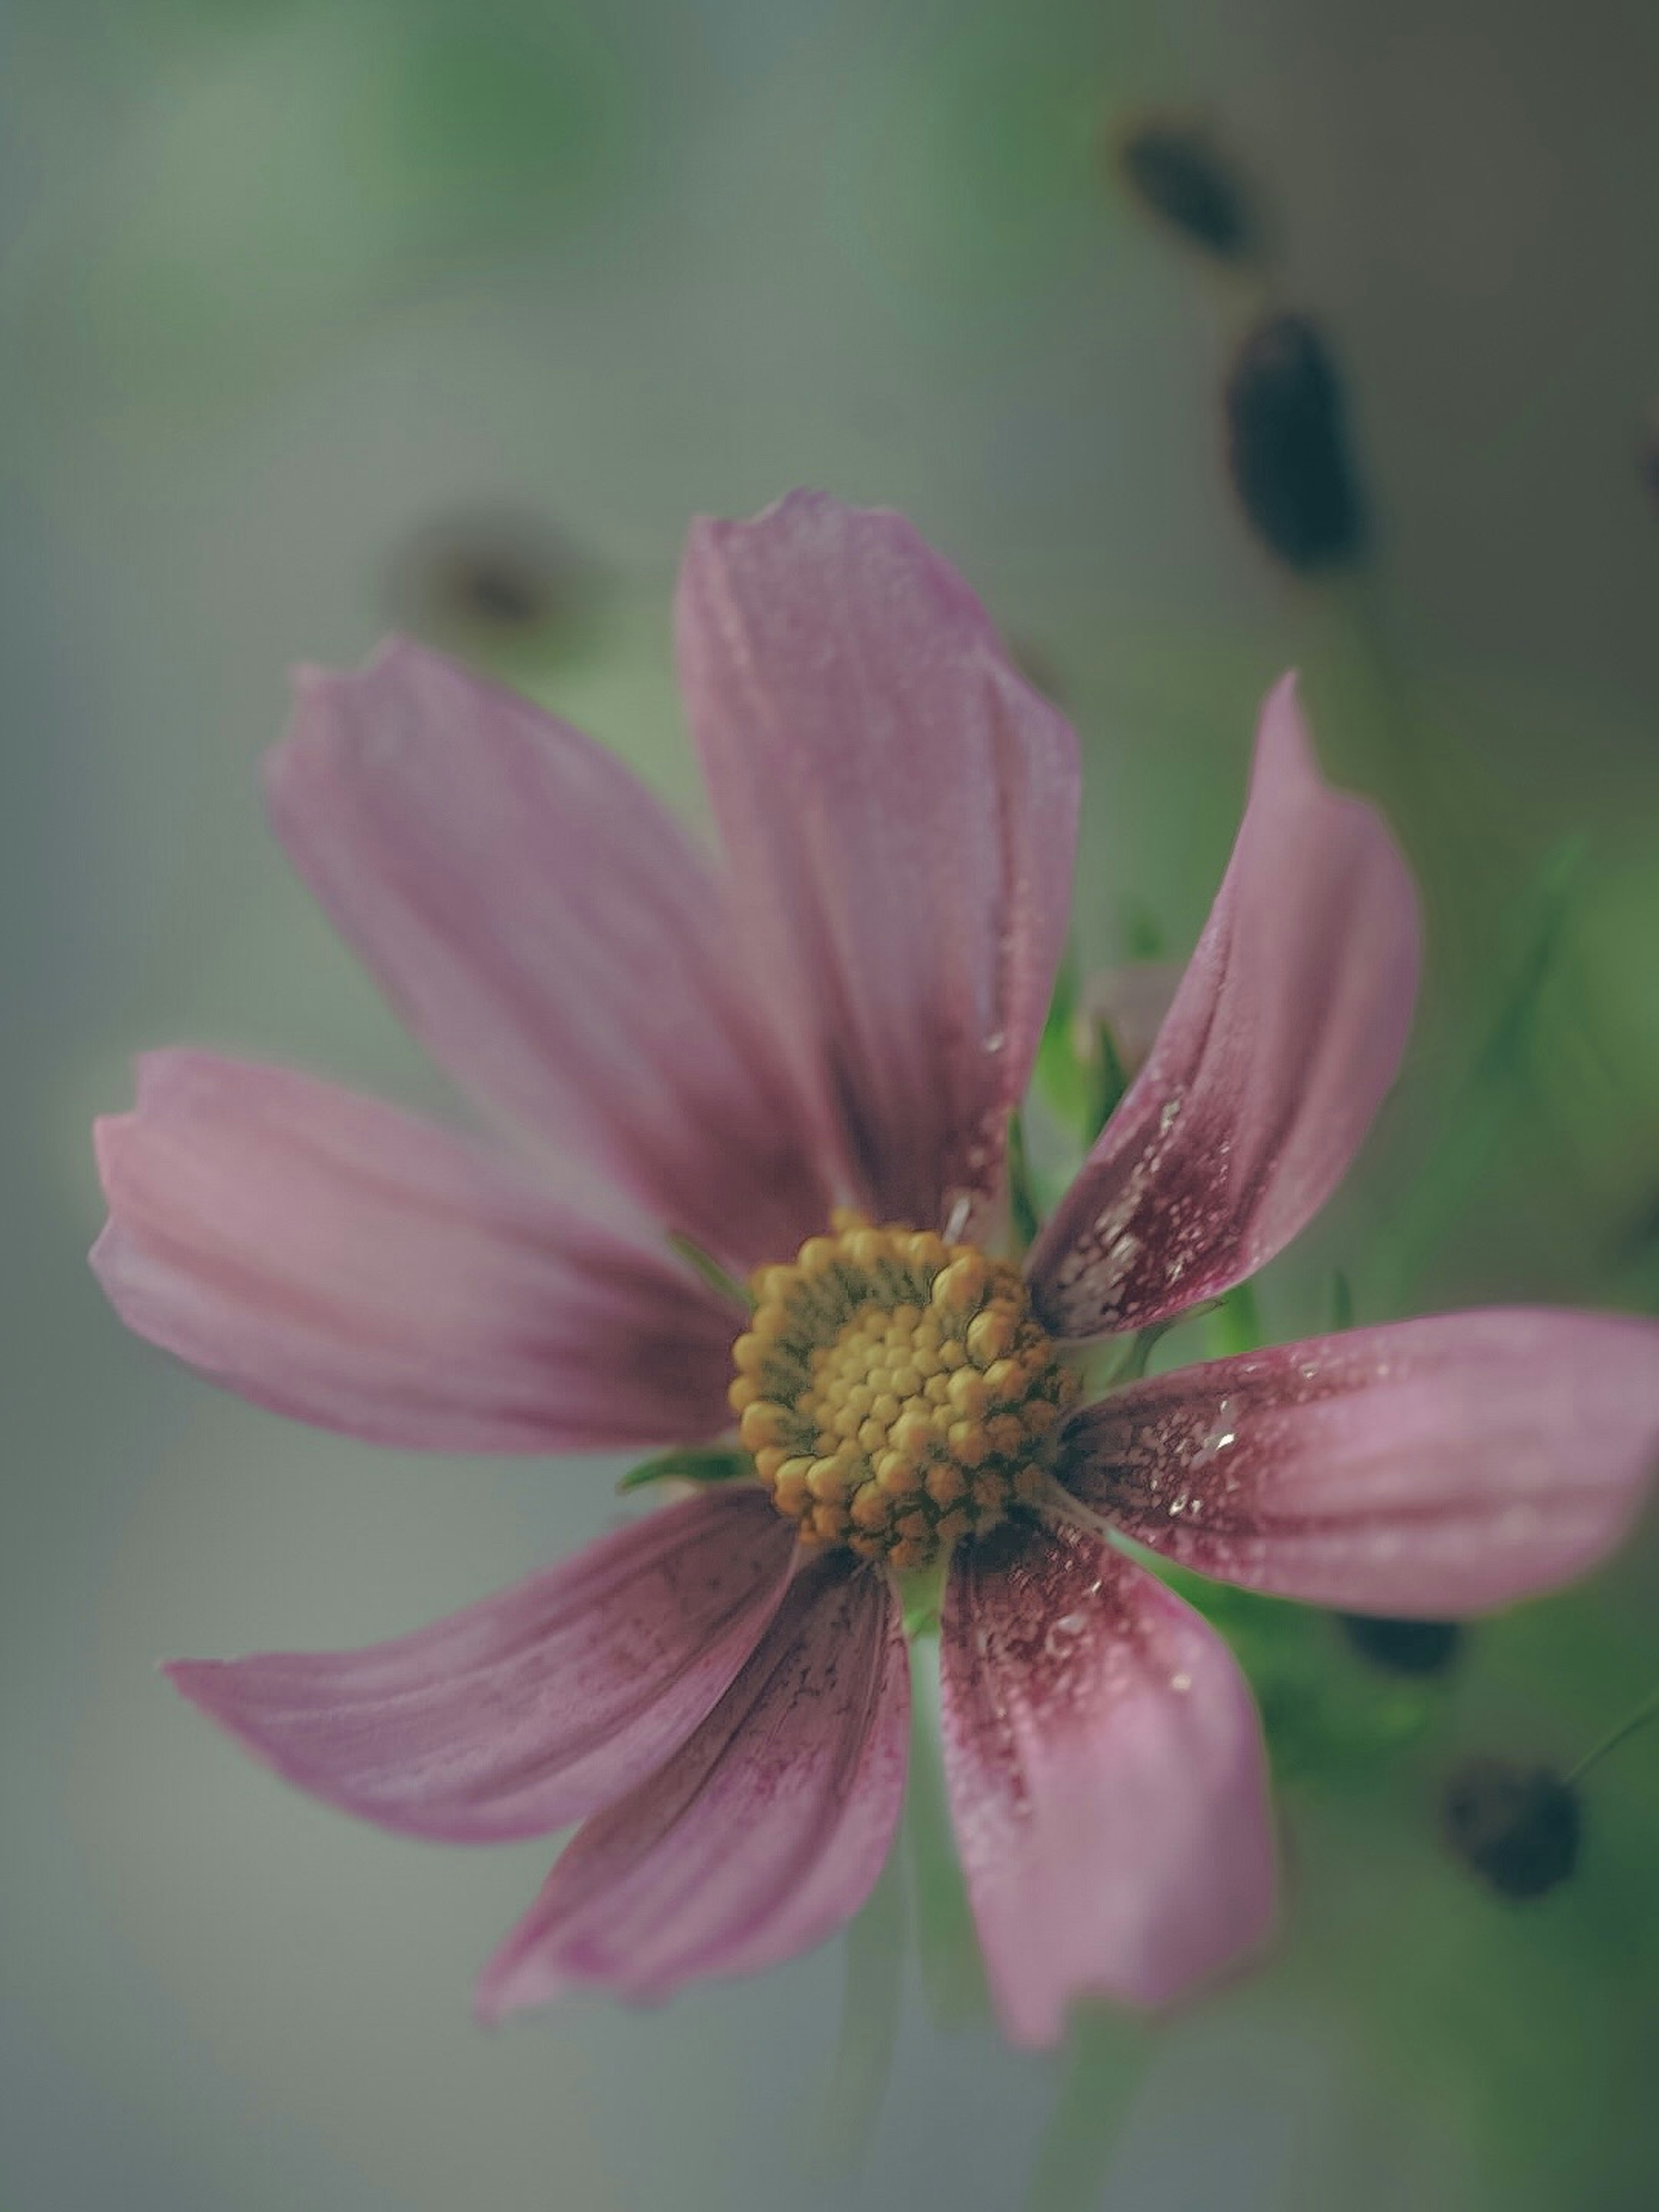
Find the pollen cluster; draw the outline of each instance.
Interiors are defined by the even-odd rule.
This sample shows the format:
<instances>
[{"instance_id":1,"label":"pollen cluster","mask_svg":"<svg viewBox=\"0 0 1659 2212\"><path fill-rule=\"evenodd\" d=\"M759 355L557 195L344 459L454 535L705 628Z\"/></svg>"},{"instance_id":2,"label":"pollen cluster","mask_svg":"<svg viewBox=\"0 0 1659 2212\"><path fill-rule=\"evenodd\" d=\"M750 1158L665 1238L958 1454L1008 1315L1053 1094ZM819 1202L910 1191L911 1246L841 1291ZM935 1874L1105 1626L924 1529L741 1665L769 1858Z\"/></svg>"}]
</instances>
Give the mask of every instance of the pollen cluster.
<instances>
[{"instance_id":1,"label":"pollen cluster","mask_svg":"<svg viewBox=\"0 0 1659 2212\"><path fill-rule=\"evenodd\" d=\"M904 1571L926 1565L960 1537L995 1527L1015 1504L1035 1503L1046 1486L1058 1429L1078 1382L1033 1318L1019 1272L968 1246L900 1224L872 1225L860 1215L837 1212L833 1234L809 1238L793 1263L760 1268L751 1279L754 1317L734 1346L730 1400L760 1478L806 1546L842 1545Z\"/></svg>"}]
</instances>

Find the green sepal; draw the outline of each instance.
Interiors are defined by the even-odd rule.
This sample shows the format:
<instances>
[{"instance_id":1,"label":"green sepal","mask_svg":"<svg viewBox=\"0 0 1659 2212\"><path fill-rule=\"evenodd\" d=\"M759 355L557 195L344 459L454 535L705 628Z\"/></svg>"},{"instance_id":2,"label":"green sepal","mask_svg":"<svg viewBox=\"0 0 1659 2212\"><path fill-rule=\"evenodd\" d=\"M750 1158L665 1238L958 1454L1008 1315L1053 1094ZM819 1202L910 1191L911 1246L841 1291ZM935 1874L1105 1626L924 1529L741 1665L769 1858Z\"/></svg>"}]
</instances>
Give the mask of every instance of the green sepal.
<instances>
[{"instance_id":1,"label":"green sepal","mask_svg":"<svg viewBox=\"0 0 1659 2212\"><path fill-rule=\"evenodd\" d=\"M691 1238L678 1231L670 1231L665 1240L677 1255L684 1260L709 1286L723 1296L752 1312L756 1302L750 1291Z\"/></svg>"},{"instance_id":2,"label":"green sepal","mask_svg":"<svg viewBox=\"0 0 1659 2212\"><path fill-rule=\"evenodd\" d=\"M1075 1048L1073 1027L1078 1000L1078 967L1074 948L1068 946L1057 972L1048 1013L1039 1042L1034 1071L1036 1084L1055 1115L1069 1127L1079 1124L1085 1105L1085 1073Z\"/></svg>"},{"instance_id":3,"label":"green sepal","mask_svg":"<svg viewBox=\"0 0 1659 2212\"><path fill-rule=\"evenodd\" d=\"M1041 1226L1042 1217L1032 1176L1022 1114L1017 1109L1009 1116L1006 1146L1006 1164L1011 1222L1017 1257L1024 1255L1034 1241Z\"/></svg>"},{"instance_id":4,"label":"green sepal","mask_svg":"<svg viewBox=\"0 0 1659 2212\"><path fill-rule=\"evenodd\" d=\"M617 1487L623 1493L661 1480L676 1479L706 1484L753 1478L755 1470L751 1456L741 1448L720 1446L676 1449L640 1463L623 1476Z\"/></svg>"},{"instance_id":5,"label":"green sepal","mask_svg":"<svg viewBox=\"0 0 1659 2212\"><path fill-rule=\"evenodd\" d=\"M1079 1135L1085 1150L1091 1147L1128 1086L1115 1038L1105 1022L1095 1020L1088 1048L1079 1053L1075 1027L1079 1006L1079 968L1074 951L1069 947L1059 969L1036 1054L1035 1081L1048 1105L1066 1127Z\"/></svg>"}]
</instances>

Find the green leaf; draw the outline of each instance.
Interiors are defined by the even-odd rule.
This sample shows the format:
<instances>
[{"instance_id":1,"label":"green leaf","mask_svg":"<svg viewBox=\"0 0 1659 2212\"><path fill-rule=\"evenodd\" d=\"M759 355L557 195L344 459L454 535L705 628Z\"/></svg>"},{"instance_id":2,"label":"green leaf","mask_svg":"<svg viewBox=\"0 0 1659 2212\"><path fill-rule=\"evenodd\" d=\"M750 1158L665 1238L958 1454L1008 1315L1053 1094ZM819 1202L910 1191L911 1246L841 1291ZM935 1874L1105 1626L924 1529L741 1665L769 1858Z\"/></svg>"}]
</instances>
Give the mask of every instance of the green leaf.
<instances>
[{"instance_id":1,"label":"green leaf","mask_svg":"<svg viewBox=\"0 0 1659 2212\"><path fill-rule=\"evenodd\" d=\"M1016 1243L1016 1257L1024 1254L1035 1240L1041 1225L1041 1215L1032 1180L1025 1137L1023 1115L1017 1109L1009 1117L1006 1154L1012 1227Z\"/></svg>"},{"instance_id":2,"label":"green leaf","mask_svg":"<svg viewBox=\"0 0 1659 2212\"><path fill-rule=\"evenodd\" d=\"M1261 1346L1263 1332L1253 1285L1248 1282L1237 1285L1220 1299L1214 1311L1210 1330L1214 1357L1224 1357L1255 1350Z\"/></svg>"},{"instance_id":3,"label":"green leaf","mask_svg":"<svg viewBox=\"0 0 1659 2212\"><path fill-rule=\"evenodd\" d=\"M1150 908L1137 903L1126 914L1125 925L1128 957L1134 961L1155 960L1165 956L1165 939L1162 927Z\"/></svg>"},{"instance_id":4,"label":"green leaf","mask_svg":"<svg viewBox=\"0 0 1659 2212\"><path fill-rule=\"evenodd\" d=\"M1462 1212L1468 1192L1482 1182L1534 1078L1533 1049L1539 1002L1566 939L1589 854L1589 839L1577 833L1561 840L1546 857L1520 903L1517 933L1522 948L1491 1027L1443 1122L1442 1137L1421 1169L1385 1243L1390 1305L1408 1305L1416 1279Z\"/></svg>"},{"instance_id":5,"label":"green leaf","mask_svg":"<svg viewBox=\"0 0 1659 2212\"><path fill-rule=\"evenodd\" d=\"M753 1462L748 1452L734 1447L678 1448L640 1463L623 1476L617 1486L623 1493L665 1480L678 1479L706 1484L753 1477Z\"/></svg>"},{"instance_id":6,"label":"green leaf","mask_svg":"<svg viewBox=\"0 0 1659 2212\"><path fill-rule=\"evenodd\" d=\"M1074 948L1068 946L1057 973L1051 1000L1038 1047L1034 1073L1036 1085L1056 1115L1069 1127L1077 1124L1085 1109L1086 1087L1085 1073L1075 1048L1073 1028L1079 991L1078 965Z\"/></svg>"},{"instance_id":7,"label":"green leaf","mask_svg":"<svg viewBox=\"0 0 1659 2212\"><path fill-rule=\"evenodd\" d=\"M1093 1029L1093 1051L1087 1066L1089 1083L1083 1133L1085 1147L1091 1146L1127 1090L1129 1081L1109 1024L1097 1019Z\"/></svg>"}]
</instances>

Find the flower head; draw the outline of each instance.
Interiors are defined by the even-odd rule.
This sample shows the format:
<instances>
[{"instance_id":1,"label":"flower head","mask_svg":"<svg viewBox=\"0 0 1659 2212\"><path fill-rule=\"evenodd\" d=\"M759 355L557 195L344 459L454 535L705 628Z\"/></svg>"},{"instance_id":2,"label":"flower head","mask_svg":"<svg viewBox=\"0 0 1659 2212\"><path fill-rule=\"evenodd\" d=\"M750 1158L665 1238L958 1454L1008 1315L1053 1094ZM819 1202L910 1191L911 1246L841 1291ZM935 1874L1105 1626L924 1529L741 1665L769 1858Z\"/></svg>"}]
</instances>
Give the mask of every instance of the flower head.
<instances>
[{"instance_id":1,"label":"flower head","mask_svg":"<svg viewBox=\"0 0 1659 2212\"><path fill-rule=\"evenodd\" d=\"M1072 732L1010 665L976 600L900 518L797 494L750 524L696 526L679 594L681 675L725 852L719 873L620 767L567 726L407 645L356 676L302 678L295 732L271 763L272 815L295 864L420 1037L518 1148L470 1141L294 1073L176 1052L143 1063L137 1109L98 1134L111 1218L94 1258L117 1308L143 1334L260 1403L404 1446L521 1452L715 1442L739 1472L436 1626L372 1650L177 1665L174 1682L259 1758L329 1802L401 1832L482 1843L584 1824L479 1987L492 2017L585 1982L649 2000L699 1977L753 1970L817 1942L858 1908L888 1851L902 1790L909 1690L896 1574L930 1564L944 1575L940 1656L946 1773L967 1881L1002 2021L1018 2041L1051 2042L1079 1994L1159 2004L1216 1977L1262 1942L1273 1915L1274 1859L1259 1725L1228 1646L1107 1528L1205 1573L1350 1612L1441 1620L1499 1605L1585 1570L1623 1533L1659 1443L1659 1340L1644 1323L1550 1311L1487 1312L1358 1331L1139 1380L1082 1403L1080 1347L1161 1322L1245 1279L1295 1236L1340 1179L1396 1071L1419 957L1413 892L1381 820L1321 782L1289 681L1267 702L1244 822L1212 916L1137 1076L1022 1266L1001 1251L1006 1126L1027 1085L1066 927L1079 783Z\"/></svg>"}]
</instances>

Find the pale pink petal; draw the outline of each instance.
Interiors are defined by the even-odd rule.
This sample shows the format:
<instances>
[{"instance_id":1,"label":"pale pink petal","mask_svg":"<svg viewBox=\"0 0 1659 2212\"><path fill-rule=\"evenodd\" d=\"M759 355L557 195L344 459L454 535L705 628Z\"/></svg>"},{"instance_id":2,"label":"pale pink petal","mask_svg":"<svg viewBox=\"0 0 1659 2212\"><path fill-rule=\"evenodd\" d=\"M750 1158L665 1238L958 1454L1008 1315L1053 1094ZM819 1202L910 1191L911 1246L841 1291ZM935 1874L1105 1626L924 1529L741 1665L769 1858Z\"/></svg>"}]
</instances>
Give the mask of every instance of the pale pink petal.
<instances>
[{"instance_id":1,"label":"pale pink petal","mask_svg":"<svg viewBox=\"0 0 1659 2212\"><path fill-rule=\"evenodd\" d=\"M678 1748L723 1694L757 1644L787 1583L794 1532L755 1486L704 1492L611 1534L567 1562L411 1635L356 1652L258 1656L223 1662L176 1662L165 1670L180 1692L283 1778L351 1814L404 1833L469 1844L546 1834L623 1796Z\"/></svg>"},{"instance_id":2,"label":"pale pink petal","mask_svg":"<svg viewBox=\"0 0 1659 2212\"><path fill-rule=\"evenodd\" d=\"M1358 799L1334 793L1320 779L1290 677L1272 692L1263 710L1249 799L1231 863L1207 923L1149 1058L1034 1248L1028 1269L1040 1316L1056 1334L1081 1338L1144 1326L1233 1285L1265 1263L1306 1224L1343 1176L1395 1075L1409 1026L1421 954L1418 908L1408 872L1379 816Z\"/></svg>"},{"instance_id":3,"label":"pale pink petal","mask_svg":"<svg viewBox=\"0 0 1659 2212\"><path fill-rule=\"evenodd\" d=\"M700 1729L654 1777L582 1828L556 1864L536 1904L483 1972L477 2006L486 2020L547 2002L570 1986L595 1984L635 2002L658 2002L690 1980L756 1972L818 1943L857 1910L873 1885L888 1851L902 1798L909 1719L907 1658L896 1598L887 1579L839 1553L803 1566L750 1662Z\"/></svg>"},{"instance_id":4,"label":"pale pink petal","mask_svg":"<svg viewBox=\"0 0 1659 2212\"><path fill-rule=\"evenodd\" d=\"M1441 1619L1477 1613L1566 1581L1597 1563L1626 1533L1659 1458L1659 1326L1631 1319L1540 1310L1494 1310L1369 1328L1222 1360L1133 1384L1079 1414L1068 1436L1064 1475L1075 1493L1136 1539L1207 1575L1344 1610Z\"/></svg>"},{"instance_id":5,"label":"pale pink petal","mask_svg":"<svg viewBox=\"0 0 1659 2212\"><path fill-rule=\"evenodd\" d=\"M829 1200L790 1085L752 1007L752 992L722 894L672 816L617 761L568 726L416 646L396 642L362 673L301 675L292 733L267 764L272 819L294 863L424 1045L472 1096L538 1144L588 1161L665 1222L743 1267L789 1253L823 1224Z\"/></svg>"},{"instance_id":6,"label":"pale pink petal","mask_svg":"<svg viewBox=\"0 0 1659 2212\"><path fill-rule=\"evenodd\" d=\"M1224 1642L1170 1589L1110 1547L1071 1528L1042 1531L1012 1527L957 1552L948 1578L941 1632L942 1719L947 1782L964 1875L1000 2018L1012 2041L1040 2047L1060 2041L1073 2001L1096 1996L1138 2005L1163 2005L1213 1979L1262 1945L1274 1917L1274 1856L1261 1735L1249 1691Z\"/></svg>"},{"instance_id":7,"label":"pale pink petal","mask_svg":"<svg viewBox=\"0 0 1659 2212\"><path fill-rule=\"evenodd\" d=\"M701 521L692 528L680 581L678 637L683 689L733 874L735 896L761 958L774 1014L840 1137L854 1187L878 1215L936 1227L959 1193L983 1200L998 1189L1008 1112L1024 1096L1068 921L1079 786L1076 741L1063 718L1013 671L983 611L960 577L898 516L798 492L746 525Z\"/></svg>"},{"instance_id":8,"label":"pale pink petal","mask_svg":"<svg viewBox=\"0 0 1659 2212\"><path fill-rule=\"evenodd\" d=\"M742 1315L708 1290L639 1224L587 1213L472 1145L376 1102L293 1073L186 1051L142 1059L136 1111L98 1124L96 1146L111 1218L92 1255L95 1271L127 1325L230 1389L274 1409L377 1442L462 1451L558 1451L697 1440L726 1428L729 1350Z\"/></svg>"}]
</instances>

